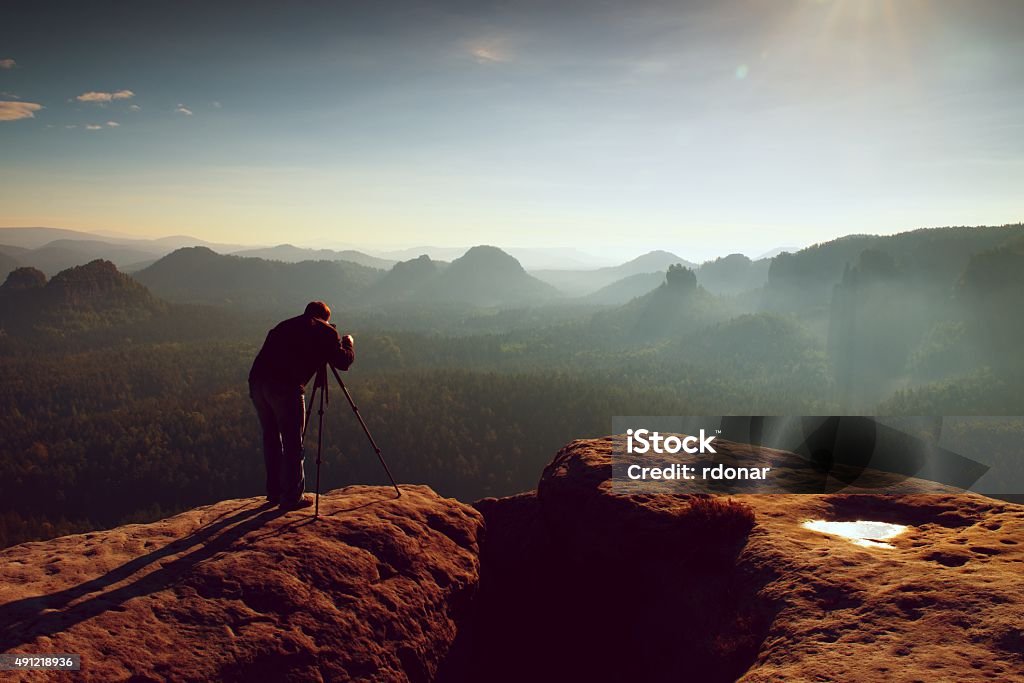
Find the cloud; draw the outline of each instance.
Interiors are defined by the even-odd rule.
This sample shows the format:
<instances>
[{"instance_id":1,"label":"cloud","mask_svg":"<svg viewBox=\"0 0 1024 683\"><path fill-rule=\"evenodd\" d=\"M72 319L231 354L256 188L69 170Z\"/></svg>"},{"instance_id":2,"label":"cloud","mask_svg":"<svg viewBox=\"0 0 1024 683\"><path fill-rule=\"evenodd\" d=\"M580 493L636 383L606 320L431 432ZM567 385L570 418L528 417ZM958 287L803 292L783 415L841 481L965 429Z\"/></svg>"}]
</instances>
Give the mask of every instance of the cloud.
<instances>
[{"instance_id":1,"label":"cloud","mask_svg":"<svg viewBox=\"0 0 1024 683\"><path fill-rule=\"evenodd\" d=\"M183 114L187 116L193 116L193 111L188 108L184 105L179 103L175 111L179 113Z\"/></svg>"},{"instance_id":2,"label":"cloud","mask_svg":"<svg viewBox=\"0 0 1024 683\"><path fill-rule=\"evenodd\" d=\"M0 59L0 69L10 70L14 68L18 65L15 60L10 58Z\"/></svg>"},{"instance_id":3,"label":"cloud","mask_svg":"<svg viewBox=\"0 0 1024 683\"><path fill-rule=\"evenodd\" d=\"M86 124L84 129L91 131L100 130L104 127L102 125L94 124Z\"/></svg>"},{"instance_id":4,"label":"cloud","mask_svg":"<svg viewBox=\"0 0 1024 683\"><path fill-rule=\"evenodd\" d=\"M119 91L109 92L89 91L77 96L75 99L80 102L91 103L107 103L116 100L126 100L135 96L133 90L124 89Z\"/></svg>"},{"instance_id":5,"label":"cloud","mask_svg":"<svg viewBox=\"0 0 1024 683\"><path fill-rule=\"evenodd\" d=\"M509 61L508 57L493 47L479 45L472 48L470 53L478 63L503 63Z\"/></svg>"},{"instance_id":6,"label":"cloud","mask_svg":"<svg viewBox=\"0 0 1024 683\"><path fill-rule=\"evenodd\" d=\"M464 48L477 63L484 64L493 64L506 63L512 61L513 55L506 38L499 36L493 36L474 40L464 44Z\"/></svg>"},{"instance_id":7,"label":"cloud","mask_svg":"<svg viewBox=\"0 0 1024 683\"><path fill-rule=\"evenodd\" d=\"M106 124L109 127L118 127L121 125L117 122L113 121L107 121Z\"/></svg>"},{"instance_id":8,"label":"cloud","mask_svg":"<svg viewBox=\"0 0 1024 683\"><path fill-rule=\"evenodd\" d=\"M212 107L216 109L220 109L223 107L222 106L221 102L217 101L213 101L212 103Z\"/></svg>"},{"instance_id":9,"label":"cloud","mask_svg":"<svg viewBox=\"0 0 1024 683\"><path fill-rule=\"evenodd\" d=\"M135 112L141 111L142 107L136 104L131 104L128 108L130 111Z\"/></svg>"},{"instance_id":10,"label":"cloud","mask_svg":"<svg viewBox=\"0 0 1024 683\"><path fill-rule=\"evenodd\" d=\"M0 121L11 121L23 119L34 118L35 113L44 107L38 103L15 101L0 101Z\"/></svg>"}]
</instances>

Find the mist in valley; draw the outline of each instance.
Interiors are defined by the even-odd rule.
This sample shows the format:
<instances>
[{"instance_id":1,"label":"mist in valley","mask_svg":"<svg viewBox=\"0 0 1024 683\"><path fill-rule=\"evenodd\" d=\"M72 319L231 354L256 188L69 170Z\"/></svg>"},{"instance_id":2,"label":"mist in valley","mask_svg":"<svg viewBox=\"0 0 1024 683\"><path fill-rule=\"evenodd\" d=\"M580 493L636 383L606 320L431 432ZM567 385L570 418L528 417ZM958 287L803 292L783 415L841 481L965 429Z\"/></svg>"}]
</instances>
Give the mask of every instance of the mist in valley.
<instances>
[{"instance_id":1,"label":"mist in valley","mask_svg":"<svg viewBox=\"0 0 1024 683\"><path fill-rule=\"evenodd\" d=\"M354 250L342 252L263 248L257 255L239 245L109 245L91 236L57 236L65 268L54 273L52 235L5 229L0 238L23 242L0 250L9 274L0 291L0 425L4 495L0 519L0 542L6 544L159 516L223 498L253 494L261 485L258 432L245 386L246 372L268 328L314 299L329 301L340 330L357 338L357 361L346 379L400 480L428 484L442 494L469 500L532 489L539 470L567 440L608 434L613 415L1017 415L1024 414L1021 299L1024 294L1024 226L925 229L891 236L851 236L759 260L732 253L700 264L663 250L614 266L529 269L499 246L476 246L448 260L422 255L392 262ZM324 487L381 482L379 468L349 412L333 405L327 414ZM1003 453L1002 472L1021 472L1013 453ZM126 264L148 248L149 262Z\"/></svg>"}]
</instances>

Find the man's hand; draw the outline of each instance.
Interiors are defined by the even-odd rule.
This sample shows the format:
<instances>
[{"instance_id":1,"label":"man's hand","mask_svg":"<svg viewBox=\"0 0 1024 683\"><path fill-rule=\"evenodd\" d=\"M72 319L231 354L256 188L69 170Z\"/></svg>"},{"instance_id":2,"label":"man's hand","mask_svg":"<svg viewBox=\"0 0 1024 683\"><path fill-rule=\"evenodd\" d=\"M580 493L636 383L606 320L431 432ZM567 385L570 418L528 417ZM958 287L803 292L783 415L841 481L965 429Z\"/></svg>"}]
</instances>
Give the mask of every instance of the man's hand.
<instances>
[{"instance_id":1,"label":"man's hand","mask_svg":"<svg viewBox=\"0 0 1024 683\"><path fill-rule=\"evenodd\" d=\"M333 353L333 357L330 361L333 367L343 371L348 370L354 361L355 356L354 345L354 338L350 335L343 335L340 340L340 348Z\"/></svg>"}]
</instances>

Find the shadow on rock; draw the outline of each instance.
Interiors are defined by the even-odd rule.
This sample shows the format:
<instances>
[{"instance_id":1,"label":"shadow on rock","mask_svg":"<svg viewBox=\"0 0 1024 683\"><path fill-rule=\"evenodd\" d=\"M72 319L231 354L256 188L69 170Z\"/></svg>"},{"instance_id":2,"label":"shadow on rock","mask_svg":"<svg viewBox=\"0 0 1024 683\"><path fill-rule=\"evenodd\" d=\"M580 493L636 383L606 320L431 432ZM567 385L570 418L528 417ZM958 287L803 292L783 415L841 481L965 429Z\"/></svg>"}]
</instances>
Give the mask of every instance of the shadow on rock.
<instances>
[{"instance_id":1,"label":"shadow on rock","mask_svg":"<svg viewBox=\"0 0 1024 683\"><path fill-rule=\"evenodd\" d=\"M245 508L240 512L220 516L188 535L148 554L139 557L97 578L52 594L23 599L0 606L0 651L5 651L43 636L50 636L107 611L117 608L129 600L162 590L172 585L198 563L232 547L236 542L268 521L281 515L281 511L262 506ZM132 578L136 574L165 558L197 546L198 548L169 562L129 583L107 590Z\"/></svg>"}]
</instances>

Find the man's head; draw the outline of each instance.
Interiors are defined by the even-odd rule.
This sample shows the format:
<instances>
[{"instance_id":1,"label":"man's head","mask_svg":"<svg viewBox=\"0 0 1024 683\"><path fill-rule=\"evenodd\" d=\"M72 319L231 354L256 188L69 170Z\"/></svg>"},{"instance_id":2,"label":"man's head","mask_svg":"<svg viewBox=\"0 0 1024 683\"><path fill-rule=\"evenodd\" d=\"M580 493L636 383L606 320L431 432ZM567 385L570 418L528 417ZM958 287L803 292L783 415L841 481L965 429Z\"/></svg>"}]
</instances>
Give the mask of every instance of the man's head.
<instances>
[{"instance_id":1,"label":"man's head","mask_svg":"<svg viewBox=\"0 0 1024 683\"><path fill-rule=\"evenodd\" d=\"M329 321L331 314L330 308L325 302L319 301L313 301L306 306L304 314L311 317L325 321Z\"/></svg>"}]
</instances>

